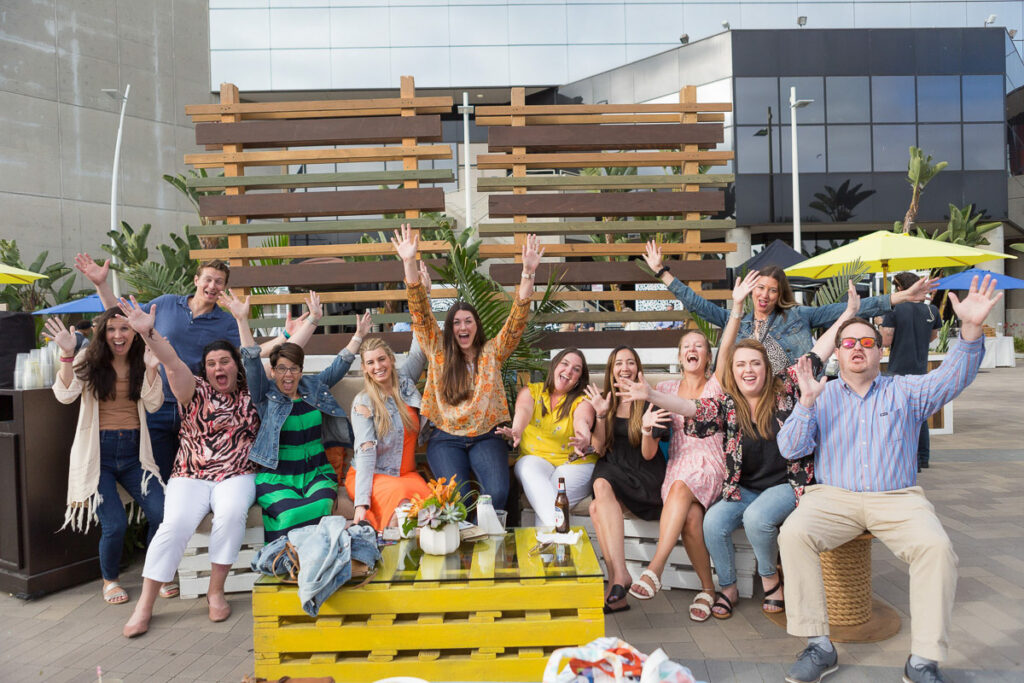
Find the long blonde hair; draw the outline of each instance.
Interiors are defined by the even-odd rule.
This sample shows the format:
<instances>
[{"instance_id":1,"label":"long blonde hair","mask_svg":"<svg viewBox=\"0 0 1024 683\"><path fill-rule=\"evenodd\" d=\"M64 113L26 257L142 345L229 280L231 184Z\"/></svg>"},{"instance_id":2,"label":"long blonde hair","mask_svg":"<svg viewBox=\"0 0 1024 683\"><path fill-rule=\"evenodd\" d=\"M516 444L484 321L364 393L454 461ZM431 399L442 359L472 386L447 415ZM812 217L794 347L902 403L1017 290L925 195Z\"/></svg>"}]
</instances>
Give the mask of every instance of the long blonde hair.
<instances>
[{"instance_id":1,"label":"long blonde hair","mask_svg":"<svg viewBox=\"0 0 1024 683\"><path fill-rule=\"evenodd\" d=\"M737 418L741 431L749 436L767 439L775 438L776 432L774 418L777 396L784 391L783 382L778 376L771 375L771 366L767 352L760 342L750 337L738 342L729 349L726 368L724 375L723 389L734 401ZM755 413L752 415L746 398L739 389L732 366L736 351L740 349L752 349L761 355L766 374L765 381L760 393Z\"/></svg>"},{"instance_id":2,"label":"long blonde hair","mask_svg":"<svg viewBox=\"0 0 1024 683\"><path fill-rule=\"evenodd\" d=\"M364 371L364 387L363 392L369 397L374 408L374 424L378 438L391 431L392 425L386 402L388 397L393 399L405 428L409 430L416 431L418 427L409 414L407 403L402 400L399 388L399 377L395 354L386 341L378 337L373 337L364 341L360 348L360 354L365 356L366 352L383 349L391 361L392 365L392 372L388 384L383 386L372 378L370 374Z\"/></svg>"},{"instance_id":3,"label":"long blonde hair","mask_svg":"<svg viewBox=\"0 0 1024 683\"><path fill-rule=\"evenodd\" d=\"M642 363L636 351L631 347L623 345L613 349L606 364L603 392L607 395L610 391L610 401L608 415L605 426L606 433L605 444L606 452L611 449L614 439L614 418L620 402L614 386L614 366L616 357L619 351L628 350L633 356L637 367L638 375L643 372ZM639 447L642 441L642 421L645 408L643 401L633 401L630 407L629 424L629 440L632 446Z\"/></svg>"}]
</instances>

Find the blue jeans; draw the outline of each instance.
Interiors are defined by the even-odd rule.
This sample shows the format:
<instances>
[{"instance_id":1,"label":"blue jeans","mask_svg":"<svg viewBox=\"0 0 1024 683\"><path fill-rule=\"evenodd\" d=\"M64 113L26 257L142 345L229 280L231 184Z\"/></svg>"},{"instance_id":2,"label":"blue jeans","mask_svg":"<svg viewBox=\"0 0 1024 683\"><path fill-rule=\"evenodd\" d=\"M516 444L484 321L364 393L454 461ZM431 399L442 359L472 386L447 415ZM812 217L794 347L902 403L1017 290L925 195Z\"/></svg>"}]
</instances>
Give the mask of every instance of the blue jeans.
<instances>
[{"instance_id":1,"label":"blue jeans","mask_svg":"<svg viewBox=\"0 0 1024 683\"><path fill-rule=\"evenodd\" d=\"M145 494L141 488L144 474L139 458L140 430L102 430L100 434L100 475L98 489L102 501L97 508L97 515L102 529L99 547L99 554L102 577L109 582L118 578L124 538L128 523L127 513L118 493L117 484L121 485L141 507L149 523L147 543L152 539L163 519L164 501L163 486L153 477L148 478Z\"/></svg>"},{"instance_id":2,"label":"blue jeans","mask_svg":"<svg viewBox=\"0 0 1024 683\"><path fill-rule=\"evenodd\" d=\"M428 442L427 455L429 466L435 478L457 476L457 482L467 483L475 478L480 487L480 493L490 495L495 509L505 510L510 481L507 443L492 430L474 437L458 436L436 429Z\"/></svg>"},{"instance_id":3,"label":"blue jeans","mask_svg":"<svg viewBox=\"0 0 1024 683\"><path fill-rule=\"evenodd\" d=\"M720 500L707 510L704 520L704 531L705 541L714 565L720 586L724 588L736 584L735 551L731 534L742 525L755 553L759 576L770 577L776 573L779 528L796 506L794 490L788 482L767 489L759 494L740 485L741 501Z\"/></svg>"},{"instance_id":4,"label":"blue jeans","mask_svg":"<svg viewBox=\"0 0 1024 683\"><path fill-rule=\"evenodd\" d=\"M169 481L179 446L179 435L181 425L177 401L170 400L165 402L156 412L147 414L147 424L154 460L160 472L161 477L164 482Z\"/></svg>"}]
</instances>

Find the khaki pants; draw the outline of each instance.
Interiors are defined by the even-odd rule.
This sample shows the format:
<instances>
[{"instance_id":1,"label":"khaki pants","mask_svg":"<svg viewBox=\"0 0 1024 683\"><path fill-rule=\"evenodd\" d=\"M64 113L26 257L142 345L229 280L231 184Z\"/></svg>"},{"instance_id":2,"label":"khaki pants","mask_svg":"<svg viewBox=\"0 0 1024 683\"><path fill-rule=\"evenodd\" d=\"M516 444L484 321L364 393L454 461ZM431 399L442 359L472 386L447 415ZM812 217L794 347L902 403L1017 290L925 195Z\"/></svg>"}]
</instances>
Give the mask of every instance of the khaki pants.
<instances>
[{"instance_id":1,"label":"khaki pants","mask_svg":"<svg viewBox=\"0 0 1024 683\"><path fill-rule=\"evenodd\" d=\"M910 565L911 654L941 662L946 657L957 576L958 559L932 505L918 486L886 492L855 492L824 485L808 486L797 507L781 528L779 543L786 583L787 631L796 636L820 636L829 634L826 603L819 558L819 552L836 548L867 530L880 540L899 558Z\"/></svg>"}]
</instances>

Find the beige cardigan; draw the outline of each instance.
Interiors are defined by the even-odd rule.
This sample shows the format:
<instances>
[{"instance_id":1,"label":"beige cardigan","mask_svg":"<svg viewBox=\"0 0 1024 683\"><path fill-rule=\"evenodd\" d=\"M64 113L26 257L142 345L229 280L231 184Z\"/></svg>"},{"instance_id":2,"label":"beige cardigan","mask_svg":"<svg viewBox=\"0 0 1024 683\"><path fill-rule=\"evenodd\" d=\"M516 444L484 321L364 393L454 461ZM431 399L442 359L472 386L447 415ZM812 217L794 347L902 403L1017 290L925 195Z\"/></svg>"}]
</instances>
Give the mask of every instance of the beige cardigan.
<instances>
[{"instance_id":1,"label":"beige cardigan","mask_svg":"<svg viewBox=\"0 0 1024 683\"><path fill-rule=\"evenodd\" d=\"M103 499L98 492L100 459L99 401L92 391L85 391L82 381L75 374L69 387L64 387L59 375L55 380L52 389L58 401L67 405L82 397L76 433L70 453L67 504L64 523L61 529L69 525L74 531L88 532L91 523L98 523L97 508ZM162 406L164 399L161 376L157 372L154 380L150 381L148 371L144 380L140 399L137 403L140 423L139 456L144 471L141 486L144 496L148 488L148 482L153 478L163 486L158 469L154 461L148 432L145 412L155 412ZM119 484L118 489L123 502L129 502L133 499ZM84 350L79 353L75 365L81 358ZM137 506L137 514L141 514L141 508Z\"/></svg>"}]
</instances>

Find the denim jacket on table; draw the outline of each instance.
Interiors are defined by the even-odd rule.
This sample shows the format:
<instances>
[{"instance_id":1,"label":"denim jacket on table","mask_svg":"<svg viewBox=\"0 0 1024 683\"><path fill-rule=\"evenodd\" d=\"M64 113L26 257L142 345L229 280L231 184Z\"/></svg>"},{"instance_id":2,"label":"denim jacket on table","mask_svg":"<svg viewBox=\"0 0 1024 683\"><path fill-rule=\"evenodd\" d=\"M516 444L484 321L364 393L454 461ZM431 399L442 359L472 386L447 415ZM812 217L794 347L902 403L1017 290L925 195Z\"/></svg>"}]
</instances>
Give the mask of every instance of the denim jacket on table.
<instances>
[{"instance_id":1,"label":"denim jacket on table","mask_svg":"<svg viewBox=\"0 0 1024 683\"><path fill-rule=\"evenodd\" d=\"M803 355L809 352L815 344L810 329L830 327L846 309L846 302L820 306L795 306L786 310L778 308L769 318L767 332L783 349L789 357L788 365L792 365ZM678 279L674 279L668 288L683 304L688 311L721 328L725 327L728 322L730 311L707 300ZM890 295L862 298L858 315L867 318L881 315L891 310ZM740 323L737 339L754 337L754 318L751 312L745 314Z\"/></svg>"},{"instance_id":2,"label":"denim jacket on table","mask_svg":"<svg viewBox=\"0 0 1024 683\"><path fill-rule=\"evenodd\" d=\"M259 414L261 425L249 457L253 462L270 469L276 469L278 465L280 432L286 419L291 413L292 403L267 376L260 358L260 346L242 348L242 358L251 399ZM334 419L343 422L340 432L349 440L340 444L349 448L352 444L352 431L347 416L330 391L331 387L343 378L354 361L355 355L343 348L329 367L316 375L302 376L299 382L298 393L299 398L322 412L325 420Z\"/></svg>"},{"instance_id":3,"label":"denim jacket on table","mask_svg":"<svg viewBox=\"0 0 1024 683\"><path fill-rule=\"evenodd\" d=\"M366 391L361 391L354 399L351 412L355 449L353 462L356 472L354 505L369 506L374 473L399 477L402 463L404 436L404 425L393 397L387 397L386 403L391 425L390 431L382 435L377 434L373 416L374 406ZM421 396L415 385L426 363L426 357L414 336L407 358L397 369L399 392L402 399L408 406L419 409L421 405ZM360 408L365 408L368 414L361 414Z\"/></svg>"}]
</instances>

